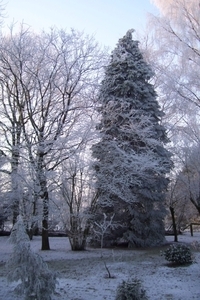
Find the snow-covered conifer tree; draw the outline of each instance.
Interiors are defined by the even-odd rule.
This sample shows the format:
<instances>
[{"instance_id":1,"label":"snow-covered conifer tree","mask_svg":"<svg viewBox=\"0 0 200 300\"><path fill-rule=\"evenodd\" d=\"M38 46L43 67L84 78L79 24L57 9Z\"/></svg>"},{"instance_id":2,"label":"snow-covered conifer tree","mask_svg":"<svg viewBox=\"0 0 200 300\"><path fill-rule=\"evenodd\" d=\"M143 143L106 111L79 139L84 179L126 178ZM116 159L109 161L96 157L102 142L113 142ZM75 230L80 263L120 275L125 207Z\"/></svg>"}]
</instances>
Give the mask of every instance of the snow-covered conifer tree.
<instances>
[{"instance_id":1,"label":"snow-covered conifer tree","mask_svg":"<svg viewBox=\"0 0 200 300\"><path fill-rule=\"evenodd\" d=\"M32 251L30 247L30 241L25 229L22 217L20 215L16 224L15 224L11 233L10 241L13 243L13 253L10 258L7 264L8 276L8 280L12 282L15 281L20 281L16 288L16 292L24 298L21 299L29 300L27 299L47 300L51 300L51 295L54 291L56 287L56 274L49 270L47 264L43 261L42 257Z\"/></svg>"},{"instance_id":2,"label":"snow-covered conifer tree","mask_svg":"<svg viewBox=\"0 0 200 300\"><path fill-rule=\"evenodd\" d=\"M123 38L119 40L117 46L112 53L110 62L105 71L105 76L100 89L99 100L99 111L102 117L100 123L97 128L100 133L100 141L92 147L93 156L96 160L94 164L94 168L96 177L96 187L99 193L99 201L98 199L99 212L114 213L116 221L123 225L123 230L120 229L110 233L109 239L120 237L125 237L130 246L148 246L158 244L164 241L164 228L163 221L165 214L164 202L166 189L168 184L168 180L165 175L170 171L172 164L170 159L171 155L163 145L168 142L165 129L159 122L163 114L156 99L156 93L152 84L149 83L149 79L153 76L151 69L144 60L141 52L138 46L139 42L132 39L132 30L129 30Z\"/></svg>"}]
</instances>

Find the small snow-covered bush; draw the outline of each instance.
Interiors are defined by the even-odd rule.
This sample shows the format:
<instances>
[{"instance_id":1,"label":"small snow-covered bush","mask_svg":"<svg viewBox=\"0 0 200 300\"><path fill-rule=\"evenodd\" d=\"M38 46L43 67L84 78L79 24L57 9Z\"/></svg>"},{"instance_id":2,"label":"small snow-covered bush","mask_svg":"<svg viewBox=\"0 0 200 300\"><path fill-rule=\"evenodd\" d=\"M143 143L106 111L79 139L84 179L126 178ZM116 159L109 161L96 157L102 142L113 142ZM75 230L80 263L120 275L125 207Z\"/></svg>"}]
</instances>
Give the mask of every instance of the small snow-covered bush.
<instances>
[{"instance_id":1,"label":"small snow-covered bush","mask_svg":"<svg viewBox=\"0 0 200 300\"><path fill-rule=\"evenodd\" d=\"M13 252L7 264L7 268L8 272L7 277L10 282L19 282L15 290L18 294L22 296L22 299L28 300L32 299L37 300L51 300L51 294L55 291L56 285L56 274L49 269L47 264L43 261L42 257L32 251L30 247L30 242L24 226L22 218L19 218L17 222L13 228L10 238L10 242L13 243Z\"/></svg>"},{"instance_id":2,"label":"small snow-covered bush","mask_svg":"<svg viewBox=\"0 0 200 300\"><path fill-rule=\"evenodd\" d=\"M124 281L118 286L115 300L146 300L149 298L146 296L146 292L142 287L142 285L140 281L136 279L135 279L131 281Z\"/></svg>"},{"instance_id":3,"label":"small snow-covered bush","mask_svg":"<svg viewBox=\"0 0 200 300\"><path fill-rule=\"evenodd\" d=\"M191 251L189 247L183 244L174 244L172 245L160 254L164 256L166 260L172 263L179 264L177 265L182 265L192 263L192 255Z\"/></svg>"}]
</instances>

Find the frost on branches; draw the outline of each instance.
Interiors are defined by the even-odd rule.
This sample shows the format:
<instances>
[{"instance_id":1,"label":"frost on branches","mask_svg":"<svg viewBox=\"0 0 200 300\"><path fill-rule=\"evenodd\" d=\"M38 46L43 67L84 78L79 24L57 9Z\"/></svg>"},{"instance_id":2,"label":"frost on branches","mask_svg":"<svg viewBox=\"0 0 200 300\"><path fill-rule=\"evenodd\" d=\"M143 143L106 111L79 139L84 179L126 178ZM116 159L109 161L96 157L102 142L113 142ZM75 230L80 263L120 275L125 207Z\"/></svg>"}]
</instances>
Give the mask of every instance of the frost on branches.
<instances>
[{"instance_id":1,"label":"frost on branches","mask_svg":"<svg viewBox=\"0 0 200 300\"><path fill-rule=\"evenodd\" d=\"M109 240L116 242L118 238L125 238L128 242L130 247L135 246L148 246L157 245L163 242L164 238L164 226L163 221L165 214L164 202L168 181L166 175L170 170L172 166L171 159L171 154L165 149L164 144L168 142L165 129L160 123L160 119L163 115L156 99L156 94L153 87L148 81L153 75L150 68L144 60L138 46L138 41L132 41L132 31L130 30L118 43L116 48L112 53L110 62L105 71L105 77L102 83L99 96L99 111L102 117L100 123L97 128L100 133L100 141L92 147L93 156L96 160L94 164L94 168L96 177L96 187L100 195L98 201L99 217L103 212L113 214L115 214L115 221L123 225L123 230L110 230Z\"/></svg>"},{"instance_id":2,"label":"frost on branches","mask_svg":"<svg viewBox=\"0 0 200 300\"><path fill-rule=\"evenodd\" d=\"M7 264L8 276L8 280L11 282L15 281L19 283L16 288L16 292L23 297L22 299L51 300L51 294L55 291L56 285L56 276L53 272L49 270L47 265L39 255L33 252L30 248L30 244L28 235L26 233L22 218L20 216L17 222L13 228L10 239L11 243L13 243L13 253L10 258Z\"/></svg>"}]
</instances>

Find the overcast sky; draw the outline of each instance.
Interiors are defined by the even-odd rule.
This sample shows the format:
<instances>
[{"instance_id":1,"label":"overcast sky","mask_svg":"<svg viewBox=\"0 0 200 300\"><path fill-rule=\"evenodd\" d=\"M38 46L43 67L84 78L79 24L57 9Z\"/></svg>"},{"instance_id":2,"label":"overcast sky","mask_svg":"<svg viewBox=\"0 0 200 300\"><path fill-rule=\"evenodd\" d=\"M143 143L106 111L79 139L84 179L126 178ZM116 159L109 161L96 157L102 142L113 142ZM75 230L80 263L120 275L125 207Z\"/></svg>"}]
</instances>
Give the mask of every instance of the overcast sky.
<instances>
[{"instance_id":1,"label":"overcast sky","mask_svg":"<svg viewBox=\"0 0 200 300\"><path fill-rule=\"evenodd\" d=\"M96 39L100 44L114 48L119 38L120 38L125 34L127 30L133 28L137 31L145 29L146 20L148 13L158 14L158 10L156 8L151 2L151 0L7 0L6 10L5 29L13 21L23 22L29 24L33 30L38 31L42 29L48 29L53 26L67 29L74 28L89 34L94 34Z\"/></svg>"}]
</instances>

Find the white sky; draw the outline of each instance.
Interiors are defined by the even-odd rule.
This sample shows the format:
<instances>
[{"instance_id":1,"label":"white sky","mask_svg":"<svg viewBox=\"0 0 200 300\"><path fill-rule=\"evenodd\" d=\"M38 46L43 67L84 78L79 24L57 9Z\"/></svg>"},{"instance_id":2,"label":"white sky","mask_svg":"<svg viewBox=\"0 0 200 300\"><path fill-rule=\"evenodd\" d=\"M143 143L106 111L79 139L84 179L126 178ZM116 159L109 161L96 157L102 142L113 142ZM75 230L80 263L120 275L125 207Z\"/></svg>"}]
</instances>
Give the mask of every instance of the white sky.
<instances>
[{"instance_id":1,"label":"white sky","mask_svg":"<svg viewBox=\"0 0 200 300\"><path fill-rule=\"evenodd\" d=\"M113 49L118 41L129 29L133 28L137 31L144 30L146 23L146 18L148 13L152 13L156 14L159 12L151 2L151 0L5 0L6 6L6 13L7 17L4 22L5 28L14 21L22 22L29 24L35 31L39 31L41 29L48 29L53 26L66 29L74 28L78 30L83 31L88 34L94 34L97 41L101 44L107 46Z\"/></svg>"}]
</instances>

